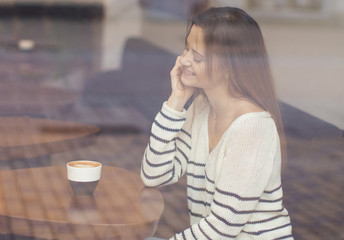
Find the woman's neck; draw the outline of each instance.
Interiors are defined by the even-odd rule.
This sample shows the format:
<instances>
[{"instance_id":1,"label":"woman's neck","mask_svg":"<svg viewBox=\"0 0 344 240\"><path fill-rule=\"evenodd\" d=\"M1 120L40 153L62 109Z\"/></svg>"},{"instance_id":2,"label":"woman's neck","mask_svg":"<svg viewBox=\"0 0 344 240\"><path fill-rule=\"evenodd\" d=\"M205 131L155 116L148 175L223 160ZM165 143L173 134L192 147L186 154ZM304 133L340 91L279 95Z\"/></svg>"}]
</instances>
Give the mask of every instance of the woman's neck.
<instances>
[{"instance_id":1,"label":"woman's neck","mask_svg":"<svg viewBox=\"0 0 344 240\"><path fill-rule=\"evenodd\" d=\"M226 88L221 88L219 89L213 89L204 91L207 98L211 107L211 112L210 112L212 120L218 121L222 119L229 118L235 119L237 117L243 114L250 112L258 112L264 110L249 101L245 99L231 96Z\"/></svg>"},{"instance_id":2,"label":"woman's neck","mask_svg":"<svg viewBox=\"0 0 344 240\"><path fill-rule=\"evenodd\" d=\"M238 99L235 98L229 95L228 90L224 91L221 89L209 89L211 90L206 90L204 91L207 98L211 107L211 115L212 119L216 120L221 118L226 115L232 115L230 114L236 111Z\"/></svg>"}]
</instances>

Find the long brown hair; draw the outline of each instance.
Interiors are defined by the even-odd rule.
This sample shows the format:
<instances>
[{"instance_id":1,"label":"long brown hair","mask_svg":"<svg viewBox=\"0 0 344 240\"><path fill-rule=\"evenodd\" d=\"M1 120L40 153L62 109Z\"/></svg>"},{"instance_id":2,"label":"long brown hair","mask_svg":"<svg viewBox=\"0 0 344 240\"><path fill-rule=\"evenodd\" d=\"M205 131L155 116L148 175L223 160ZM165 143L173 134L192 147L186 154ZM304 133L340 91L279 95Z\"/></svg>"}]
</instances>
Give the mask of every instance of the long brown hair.
<instances>
[{"instance_id":1,"label":"long brown hair","mask_svg":"<svg viewBox=\"0 0 344 240\"><path fill-rule=\"evenodd\" d=\"M214 56L219 60L220 68L224 74L227 73L228 86L228 90L231 95L238 98L244 98L256 104L270 113L276 124L280 138L282 155L282 159L286 159L286 154L285 139L282 120L278 102L276 97L273 80L266 50L262 34L259 26L256 21L241 9L229 7L224 7L220 8L211 8L189 20L186 39L187 38L194 24L202 28L203 32L206 49L206 60L207 68L210 78L213 67L212 61Z\"/></svg>"}]
</instances>

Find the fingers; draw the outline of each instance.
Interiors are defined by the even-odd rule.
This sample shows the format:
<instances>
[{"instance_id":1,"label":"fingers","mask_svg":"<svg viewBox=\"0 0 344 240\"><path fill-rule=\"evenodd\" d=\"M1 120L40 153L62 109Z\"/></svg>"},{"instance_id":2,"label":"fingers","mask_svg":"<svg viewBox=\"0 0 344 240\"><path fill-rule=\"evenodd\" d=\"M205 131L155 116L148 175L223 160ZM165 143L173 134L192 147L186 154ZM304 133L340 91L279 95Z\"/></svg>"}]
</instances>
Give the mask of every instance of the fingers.
<instances>
[{"instance_id":1,"label":"fingers","mask_svg":"<svg viewBox=\"0 0 344 240\"><path fill-rule=\"evenodd\" d=\"M175 64L171 71L172 74L176 69L180 67L180 56L178 56L175 62Z\"/></svg>"},{"instance_id":2,"label":"fingers","mask_svg":"<svg viewBox=\"0 0 344 240\"><path fill-rule=\"evenodd\" d=\"M171 75L174 75L171 77L177 77L177 79L179 74L180 76L183 66L180 60L181 60L181 56L178 56L176 60L175 65L171 71Z\"/></svg>"},{"instance_id":3,"label":"fingers","mask_svg":"<svg viewBox=\"0 0 344 240\"><path fill-rule=\"evenodd\" d=\"M181 56L183 57L187 54L187 50L185 48Z\"/></svg>"},{"instance_id":4,"label":"fingers","mask_svg":"<svg viewBox=\"0 0 344 240\"><path fill-rule=\"evenodd\" d=\"M178 81L177 86L178 89L180 90L184 90L184 87L182 83L180 82L182 81Z\"/></svg>"},{"instance_id":5,"label":"fingers","mask_svg":"<svg viewBox=\"0 0 344 240\"><path fill-rule=\"evenodd\" d=\"M174 85L174 88L177 90L182 91L184 90L184 86L181 81L181 76L184 66L181 61L183 56L181 55L182 56L178 56L176 59L175 65L171 71L172 89Z\"/></svg>"},{"instance_id":6,"label":"fingers","mask_svg":"<svg viewBox=\"0 0 344 240\"><path fill-rule=\"evenodd\" d=\"M175 65L181 68L182 66L183 68L182 61L181 63L182 56L178 56L176 60L176 61Z\"/></svg>"}]
</instances>

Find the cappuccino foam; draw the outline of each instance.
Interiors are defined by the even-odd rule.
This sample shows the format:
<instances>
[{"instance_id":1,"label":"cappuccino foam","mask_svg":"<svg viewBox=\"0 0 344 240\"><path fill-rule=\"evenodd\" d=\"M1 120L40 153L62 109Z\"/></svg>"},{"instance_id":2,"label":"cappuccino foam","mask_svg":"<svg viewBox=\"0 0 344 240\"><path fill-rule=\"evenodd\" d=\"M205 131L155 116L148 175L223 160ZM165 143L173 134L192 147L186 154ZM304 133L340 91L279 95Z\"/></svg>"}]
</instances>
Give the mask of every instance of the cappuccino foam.
<instances>
[{"instance_id":1,"label":"cappuccino foam","mask_svg":"<svg viewBox=\"0 0 344 240\"><path fill-rule=\"evenodd\" d=\"M91 168L100 166L100 164L96 162L80 161L74 161L76 162L71 162L70 161L69 166L73 167L82 168Z\"/></svg>"}]
</instances>

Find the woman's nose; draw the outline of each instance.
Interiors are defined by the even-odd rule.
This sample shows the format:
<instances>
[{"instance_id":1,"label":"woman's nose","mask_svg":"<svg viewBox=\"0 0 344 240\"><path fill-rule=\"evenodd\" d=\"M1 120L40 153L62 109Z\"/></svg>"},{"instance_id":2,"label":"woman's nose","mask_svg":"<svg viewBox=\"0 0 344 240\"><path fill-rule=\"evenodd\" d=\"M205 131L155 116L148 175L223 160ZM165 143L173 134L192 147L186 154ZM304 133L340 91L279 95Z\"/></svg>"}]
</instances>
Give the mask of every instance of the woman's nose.
<instances>
[{"instance_id":1,"label":"woman's nose","mask_svg":"<svg viewBox=\"0 0 344 240\"><path fill-rule=\"evenodd\" d=\"M190 66L191 64L190 57L187 51L186 53L185 50L183 54L181 57L181 61L182 65L186 66Z\"/></svg>"}]
</instances>

